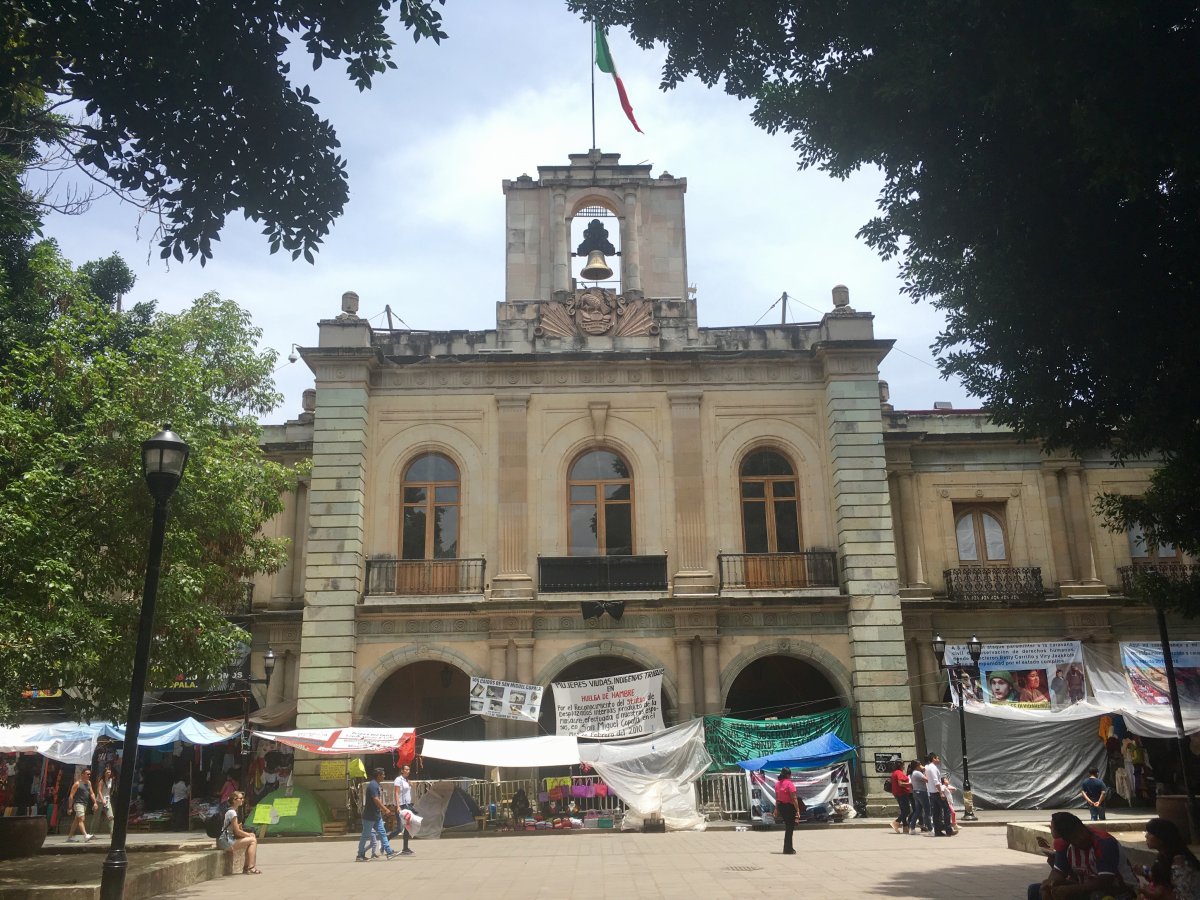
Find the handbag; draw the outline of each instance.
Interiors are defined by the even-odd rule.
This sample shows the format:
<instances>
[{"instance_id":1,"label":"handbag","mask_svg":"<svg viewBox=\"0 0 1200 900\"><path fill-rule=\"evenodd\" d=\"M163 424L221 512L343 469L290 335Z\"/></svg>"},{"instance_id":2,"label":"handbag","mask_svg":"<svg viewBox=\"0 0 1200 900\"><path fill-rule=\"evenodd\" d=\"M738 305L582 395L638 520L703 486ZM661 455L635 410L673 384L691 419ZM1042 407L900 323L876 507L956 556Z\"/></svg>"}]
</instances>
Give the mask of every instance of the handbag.
<instances>
[{"instance_id":1,"label":"handbag","mask_svg":"<svg viewBox=\"0 0 1200 900\"><path fill-rule=\"evenodd\" d=\"M549 802L549 797L548 792L544 791L537 792L537 801L540 803L545 803Z\"/></svg>"},{"instance_id":2,"label":"handbag","mask_svg":"<svg viewBox=\"0 0 1200 900\"><path fill-rule=\"evenodd\" d=\"M594 796L598 798L604 798L608 796L609 792L609 787L604 782L599 782L594 785Z\"/></svg>"},{"instance_id":3,"label":"handbag","mask_svg":"<svg viewBox=\"0 0 1200 900\"><path fill-rule=\"evenodd\" d=\"M588 797L588 785L582 784L571 785L571 798L583 799Z\"/></svg>"},{"instance_id":4,"label":"handbag","mask_svg":"<svg viewBox=\"0 0 1200 900\"><path fill-rule=\"evenodd\" d=\"M561 801L563 798L563 790L560 786L555 786L548 791L549 800L554 801Z\"/></svg>"}]
</instances>

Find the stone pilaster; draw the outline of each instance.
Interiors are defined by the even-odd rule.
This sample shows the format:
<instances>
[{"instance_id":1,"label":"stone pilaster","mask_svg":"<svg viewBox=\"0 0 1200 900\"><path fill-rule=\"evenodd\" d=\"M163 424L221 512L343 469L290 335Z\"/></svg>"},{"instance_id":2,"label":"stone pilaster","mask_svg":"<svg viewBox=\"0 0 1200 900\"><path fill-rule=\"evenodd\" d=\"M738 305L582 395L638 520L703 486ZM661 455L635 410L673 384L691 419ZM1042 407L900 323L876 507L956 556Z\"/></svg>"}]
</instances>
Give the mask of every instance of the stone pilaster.
<instances>
[{"instance_id":1,"label":"stone pilaster","mask_svg":"<svg viewBox=\"0 0 1200 900\"><path fill-rule=\"evenodd\" d=\"M356 609L363 590L368 388L366 363L342 363L331 381L318 380L305 579L305 604L302 628L303 651L300 662L297 719L298 728L351 726L355 683Z\"/></svg>"},{"instance_id":2,"label":"stone pilaster","mask_svg":"<svg viewBox=\"0 0 1200 900\"><path fill-rule=\"evenodd\" d=\"M668 396L671 414L672 456L676 513L676 570L673 578L675 594L715 593L715 579L707 561L708 545L705 523L705 484L700 419L701 391L669 391Z\"/></svg>"},{"instance_id":3,"label":"stone pilaster","mask_svg":"<svg viewBox=\"0 0 1200 900\"><path fill-rule=\"evenodd\" d=\"M852 662L852 691L857 719L857 734L862 759L869 761L875 751L901 751L906 757L916 752L908 681L907 663L898 586L895 543L885 463L877 368L879 357L874 350L868 353L822 354L826 367L826 405L838 547L845 589L848 596L848 632ZM873 807L892 802L882 791L878 779L866 778L868 800Z\"/></svg>"},{"instance_id":4,"label":"stone pilaster","mask_svg":"<svg viewBox=\"0 0 1200 900\"><path fill-rule=\"evenodd\" d=\"M493 638L488 641L489 655L489 676L495 680L506 680L508 638ZM485 729L485 739L490 740L497 740L507 738L506 720L490 717L484 717Z\"/></svg>"},{"instance_id":5,"label":"stone pilaster","mask_svg":"<svg viewBox=\"0 0 1200 900\"><path fill-rule=\"evenodd\" d=\"M932 593L927 582L924 570L923 535L920 521L915 474L910 470L903 470L898 473L899 495L906 576L906 588L902 593L906 596L931 597Z\"/></svg>"},{"instance_id":6,"label":"stone pilaster","mask_svg":"<svg viewBox=\"0 0 1200 900\"><path fill-rule=\"evenodd\" d=\"M1081 586L1072 593L1081 594L1106 594L1107 590L1096 574L1094 547L1091 540L1090 523L1090 510L1082 466L1076 466L1066 470L1068 504L1067 515L1070 522L1076 562L1076 574Z\"/></svg>"},{"instance_id":7,"label":"stone pilaster","mask_svg":"<svg viewBox=\"0 0 1200 900\"><path fill-rule=\"evenodd\" d=\"M622 292L626 294L633 292L641 292L639 227L638 220L639 213L637 192L631 188L624 193L624 215L621 219L622 232L621 241Z\"/></svg>"},{"instance_id":8,"label":"stone pilaster","mask_svg":"<svg viewBox=\"0 0 1200 900\"><path fill-rule=\"evenodd\" d=\"M498 417L497 440L498 513L497 530L499 545L498 569L491 579L492 597L528 599L533 596L533 580L528 571L528 456L527 419L529 394L505 394L497 396ZM492 677L503 678L503 673Z\"/></svg>"},{"instance_id":9,"label":"stone pilaster","mask_svg":"<svg viewBox=\"0 0 1200 900\"><path fill-rule=\"evenodd\" d=\"M688 721L696 716L694 672L691 638L675 638L676 662L676 679L678 687L678 713L680 722Z\"/></svg>"},{"instance_id":10,"label":"stone pilaster","mask_svg":"<svg viewBox=\"0 0 1200 900\"><path fill-rule=\"evenodd\" d=\"M1055 468L1043 468L1042 477L1051 550L1054 560L1057 583L1061 586L1076 583L1077 576L1072 557L1072 548L1068 537L1069 529L1060 486L1060 469Z\"/></svg>"},{"instance_id":11,"label":"stone pilaster","mask_svg":"<svg viewBox=\"0 0 1200 900\"><path fill-rule=\"evenodd\" d=\"M566 195L564 190L554 190L552 201L551 260L553 276L552 284L555 294L565 293L569 290L570 270L570 237L568 231L568 222L566 210Z\"/></svg>"},{"instance_id":12,"label":"stone pilaster","mask_svg":"<svg viewBox=\"0 0 1200 900\"><path fill-rule=\"evenodd\" d=\"M719 638L713 637L703 637L702 642L704 701L705 714L710 715L720 714L722 707L720 689Z\"/></svg>"}]
</instances>

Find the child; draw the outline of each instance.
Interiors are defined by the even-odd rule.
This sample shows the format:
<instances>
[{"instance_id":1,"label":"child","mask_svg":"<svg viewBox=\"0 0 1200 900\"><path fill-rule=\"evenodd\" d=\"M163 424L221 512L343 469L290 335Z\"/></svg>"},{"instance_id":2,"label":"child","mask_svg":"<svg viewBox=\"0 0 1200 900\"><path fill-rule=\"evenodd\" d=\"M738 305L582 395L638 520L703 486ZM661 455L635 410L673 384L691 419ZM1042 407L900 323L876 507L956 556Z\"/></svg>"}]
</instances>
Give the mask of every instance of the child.
<instances>
[{"instance_id":1,"label":"child","mask_svg":"<svg viewBox=\"0 0 1200 900\"><path fill-rule=\"evenodd\" d=\"M950 812L950 824L953 832L956 833L960 830L957 825L957 815L952 796L955 789L951 783L949 775L942 775L943 794Z\"/></svg>"}]
</instances>

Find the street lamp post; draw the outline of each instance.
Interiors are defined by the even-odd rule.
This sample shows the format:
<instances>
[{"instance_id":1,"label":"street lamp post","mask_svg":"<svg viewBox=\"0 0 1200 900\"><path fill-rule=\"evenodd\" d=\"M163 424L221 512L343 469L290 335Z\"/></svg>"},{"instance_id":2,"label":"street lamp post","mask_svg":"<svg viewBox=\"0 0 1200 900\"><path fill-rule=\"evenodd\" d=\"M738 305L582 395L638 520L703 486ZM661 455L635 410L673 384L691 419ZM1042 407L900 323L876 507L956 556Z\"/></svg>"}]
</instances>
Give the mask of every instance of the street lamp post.
<instances>
[{"instance_id":1,"label":"street lamp post","mask_svg":"<svg viewBox=\"0 0 1200 900\"><path fill-rule=\"evenodd\" d=\"M240 679L248 685L260 684L269 686L270 681L276 662L276 655L269 645L263 659L265 677L261 679L251 677L247 671L246 678ZM243 696L244 706L243 747L248 749L250 732L249 709L249 691Z\"/></svg>"},{"instance_id":2,"label":"street lamp post","mask_svg":"<svg viewBox=\"0 0 1200 900\"><path fill-rule=\"evenodd\" d=\"M126 724L123 756L113 814L111 846L103 864L100 900L122 900L128 862L125 847L143 700L153 629L154 612L166 526L168 502L181 480L189 455L189 446L166 424L161 431L142 444L143 474L155 503Z\"/></svg>"},{"instance_id":3,"label":"street lamp post","mask_svg":"<svg viewBox=\"0 0 1200 900\"><path fill-rule=\"evenodd\" d=\"M932 648L938 660L939 668L946 668L950 676L950 680L958 696L962 765L963 763L963 792L964 808L963 821L977 821L974 810L972 789L969 774L965 711L965 691L961 680L953 677L950 666L945 663L946 641L938 634L932 642ZM967 645L972 665L977 666L982 653L982 644L974 634Z\"/></svg>"}]
</instances>

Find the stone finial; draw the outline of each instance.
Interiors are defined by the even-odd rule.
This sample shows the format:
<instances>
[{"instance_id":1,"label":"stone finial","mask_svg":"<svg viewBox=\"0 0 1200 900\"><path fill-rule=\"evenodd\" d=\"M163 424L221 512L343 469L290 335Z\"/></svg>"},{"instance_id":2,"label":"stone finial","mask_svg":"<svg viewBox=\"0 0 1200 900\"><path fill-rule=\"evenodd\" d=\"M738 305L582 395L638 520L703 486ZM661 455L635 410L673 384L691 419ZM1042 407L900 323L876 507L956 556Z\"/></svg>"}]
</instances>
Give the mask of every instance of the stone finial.
<instances>
[{"instance_id":1,"label":"stone finial","mask_svg":"<svg viewBox=\"0 0 1200 900\"><path fill-rule=\"evenodd\" d=\"M835 316L847 316L856 314L856 311L849 304L849 289L844 285L836 285L832 290L833 309L831 314Z\"/></svg>"},{"instance_id":2,"label":"stone finial","mask_svg":"<svg viewBox=\"0 0 1200 900\"><path fill-rule=\"evenodd\" d=\"M310 388L303 391L302 396L302 409L304 412L311 413L315 412L316 404L316 388Z\"/></svg>"},{"instance_id":3,"label":"stone finial","mask_svg":"<svg viewBox=\"0 0 1200 900\"><path fill-rule=\"evenodd\" d=\"M353 291L346 291L341 298L341 306L343 314L350 316L357 316L359 308L359 295Z\"/></svg>"}]
</instances>

